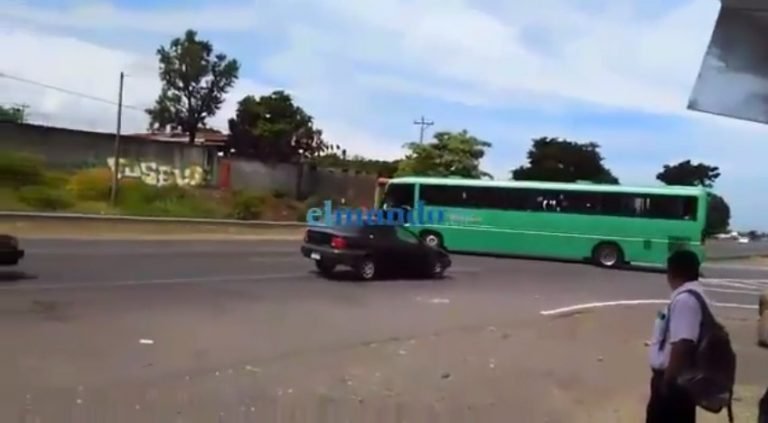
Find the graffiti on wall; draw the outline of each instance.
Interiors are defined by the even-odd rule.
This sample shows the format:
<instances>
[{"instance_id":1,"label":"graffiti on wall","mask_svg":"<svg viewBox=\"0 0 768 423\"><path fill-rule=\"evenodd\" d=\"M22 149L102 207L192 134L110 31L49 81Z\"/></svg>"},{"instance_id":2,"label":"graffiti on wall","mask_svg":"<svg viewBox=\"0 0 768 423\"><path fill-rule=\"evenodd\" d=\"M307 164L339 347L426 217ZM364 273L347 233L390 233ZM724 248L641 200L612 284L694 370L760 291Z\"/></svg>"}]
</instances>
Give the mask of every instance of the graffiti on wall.
<instances>
[{"instance_id":1,"label":"graffiti on wall","mask_svg":"<svg viewBox=\"0 0 768 423\"><path fill-rule=\"evenodd\" d=\"M159 164L155 162L134 161L127 159L120 159L119 172L119 178L131 178L140 179L145 183L150 185L159 186L175 185L182 186L197 186L202 185L205 181L205 170L200 166L194 165L183 168L179 168L172 166ZM114 156L107 159L108 167L114 172L115 164Z\"/></svg>"}]
</instances>

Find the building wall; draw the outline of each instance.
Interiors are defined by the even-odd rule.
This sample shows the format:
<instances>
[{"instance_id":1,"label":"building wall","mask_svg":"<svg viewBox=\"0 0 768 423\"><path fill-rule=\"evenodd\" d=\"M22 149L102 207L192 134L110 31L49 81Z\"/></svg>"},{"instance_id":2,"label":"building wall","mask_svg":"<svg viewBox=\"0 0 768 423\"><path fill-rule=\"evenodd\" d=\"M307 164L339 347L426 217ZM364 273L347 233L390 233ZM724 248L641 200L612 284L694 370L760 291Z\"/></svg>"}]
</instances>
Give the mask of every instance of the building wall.
<instances>
[{"instance_id":1,"label":"building wall","mask_svg":"<svg viewBox=\"0 0 768 423\"><path fill-rule=\"evenodd\" d=\"M315 169L305 166L302 177L302 196L315 198L324 200L329 199L340 201L343 197L348 205L373 206L377 176L336 170L320 169ZM279 164L271 165L255 161L232 158L229 162L231 187L234 189L258 192L279 190L291 196L296 196L297 182L299 177L298 166L291 164Z\"/></svg>"},{"instance_id":2,"label":"building wall","mask_svg":"<svg viewBox=\"0 0 768 423\"><path fill-rule=\"evenodd\" d=\"M120 172L122 177L139 178L154 185L178 184L188 186L213 185L225 189L236 189L257 192L272 192L277 190L296 197L298 174L298 166L290 164L271 165L252 160L226 159L228 165L220 167L228 174L218 174L220 160L212 148L180 143L152 141L141 138L122 136L121 141L121 157ZM81 131L24 124L0 123L0 151L11 151L35 154L45 159L50 166L62 168L81 168L113 166L114 134ZM305 167L302 178L302 193L304 197L339 200L344 198L348 204L372 206L377 177L370 175ZM208 169L208 177L203 177L204 169Z\"/></svg>"},{"instance_id":3,"label":"building wall","mask_svg":"<svg viewBox=\"0 0 768 423\"><path fill-rule=\"evenodd\" d=\"M80 168L113 166L115 134L82 131L25 124L0 123L0 151L11 151L33 154L44 158L49 166L61 168ZM121 136L120 170L123 177L141 178L148 183L159 185L176 183L182 185L201 185L205 183L205 170L213 179L216 169L215 153L209 148L178 143L152 141L141 138Z\"/></svg>"}]
</instances>

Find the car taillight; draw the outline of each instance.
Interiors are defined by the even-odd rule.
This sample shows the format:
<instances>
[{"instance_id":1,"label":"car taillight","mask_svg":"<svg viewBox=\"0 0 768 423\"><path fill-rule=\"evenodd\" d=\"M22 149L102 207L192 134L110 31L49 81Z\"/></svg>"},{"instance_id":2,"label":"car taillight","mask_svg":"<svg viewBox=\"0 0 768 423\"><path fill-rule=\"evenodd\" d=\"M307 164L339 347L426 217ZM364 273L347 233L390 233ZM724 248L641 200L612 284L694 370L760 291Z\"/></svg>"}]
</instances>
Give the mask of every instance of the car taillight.
<instances>
[{"instance_id":1,"label":"car taillight","mask_svg":"<svg viewBox=\"0 0 768 423\"><path fill-rule=\"evenodd\" d=\"M347 244L346 240L344 238L340 237L333 237L331 240L331 247L334 249L342 249L346 248Z\"/></svg>"}]
</instances>

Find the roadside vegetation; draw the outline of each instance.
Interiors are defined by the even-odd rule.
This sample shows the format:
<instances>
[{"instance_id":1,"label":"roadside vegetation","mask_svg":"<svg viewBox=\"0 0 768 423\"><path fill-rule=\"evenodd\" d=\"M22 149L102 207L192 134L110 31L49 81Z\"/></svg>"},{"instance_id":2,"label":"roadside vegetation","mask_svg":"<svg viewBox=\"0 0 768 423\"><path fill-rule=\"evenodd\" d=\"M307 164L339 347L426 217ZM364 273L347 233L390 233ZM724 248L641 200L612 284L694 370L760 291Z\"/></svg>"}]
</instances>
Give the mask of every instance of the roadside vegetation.
<instances>
[{"instance_id":1,"label":"roadside vegetation","mask_svg":"<svg viewBox=\"0 0 768 423\"><path fill-rule=\"evenodd\" d=\"M108 167L68 171L49 170L41 158L20 153L0 152L0 210L11 211L64 212L104 215L122 215L156 217L205 218L251 220L303 221L308 208L316 205L318 200L296 201L284 192L225 192L217 189L191 188L176 186L153 186L136 179L125 178L120 181L116 205L110 206L111 172Z\"/></svg>"}]
</instances>

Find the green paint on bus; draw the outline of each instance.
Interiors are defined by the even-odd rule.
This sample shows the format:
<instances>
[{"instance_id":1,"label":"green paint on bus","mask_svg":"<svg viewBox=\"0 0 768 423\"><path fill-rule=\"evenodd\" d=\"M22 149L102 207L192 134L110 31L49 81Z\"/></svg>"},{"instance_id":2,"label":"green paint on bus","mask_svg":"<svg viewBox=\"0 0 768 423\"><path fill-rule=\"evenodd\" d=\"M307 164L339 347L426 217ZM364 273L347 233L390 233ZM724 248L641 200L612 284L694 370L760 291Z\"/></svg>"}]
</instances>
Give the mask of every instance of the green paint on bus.
<instances>
[{"instance_id":1,"label":"green paint on bus","mask_svg":"<svg viewBox=\"0 0 768 423\"><path fill-rule=\"evenodd\" d=\"M444 224L412 226L413 230L432 241L440 242L447 251L536 257L569 260L592 259L603 265L614 265L606 251L612 252L623 263L664 266L671 251L681 248L693 250L704 261L704 235L709 197L708 191L700 187L665 186L651 187L600 184L509 181L422 177L393 178L388 182L383 200L383 207L411 207L421 200L428 207L441 208L446 214Z\"/></svg>"}]
</instances>

